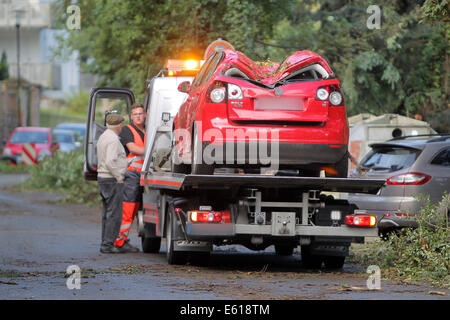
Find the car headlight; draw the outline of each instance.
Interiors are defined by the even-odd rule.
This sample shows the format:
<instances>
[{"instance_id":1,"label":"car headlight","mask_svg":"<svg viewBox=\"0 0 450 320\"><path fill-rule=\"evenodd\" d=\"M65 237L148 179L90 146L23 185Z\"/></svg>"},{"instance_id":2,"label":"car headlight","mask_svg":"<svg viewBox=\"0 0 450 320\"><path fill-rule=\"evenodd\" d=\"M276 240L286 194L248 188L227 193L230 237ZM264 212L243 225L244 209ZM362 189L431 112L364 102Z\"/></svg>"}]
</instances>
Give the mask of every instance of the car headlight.
<instances>
[{"instance_id":1,"label":"car headlight","mask_svg":"<svg viewBox=\"0 0 450 320\"><path fill-rule=\"evenodd\" d=\"M13 155L11 149L10 149L6 147L5 147L3 151L3 155L5 156L12 157Z\"/></svg>"}]
</instances>

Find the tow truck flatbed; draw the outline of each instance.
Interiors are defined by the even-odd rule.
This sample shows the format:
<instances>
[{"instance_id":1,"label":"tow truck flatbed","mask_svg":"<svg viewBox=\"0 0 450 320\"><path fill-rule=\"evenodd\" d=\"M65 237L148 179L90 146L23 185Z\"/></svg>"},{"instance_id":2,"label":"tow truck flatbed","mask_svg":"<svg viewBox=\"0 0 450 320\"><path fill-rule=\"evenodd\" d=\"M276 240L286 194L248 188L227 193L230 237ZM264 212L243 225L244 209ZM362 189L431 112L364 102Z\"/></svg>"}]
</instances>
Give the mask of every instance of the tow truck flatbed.
<instances>
[{"instance_id":1,"label":"tow truck flatbed","mask_svg":"<svg viewBox=\"0 0 450 320\"><path fill-rule=\"evenodd\" d=\"M216 189L214 188L227 189L240 187L257 188L296 189L303 190L312 190L349 193L359 193L376 194L384 184L386 180L378 179L338 178L310 177L281 176L245 174L198 175L173 173L167 172L154 172L145 175L142 184L154 189L184 190L189 188L196 189Z\"/></svg>"}]
</instances>

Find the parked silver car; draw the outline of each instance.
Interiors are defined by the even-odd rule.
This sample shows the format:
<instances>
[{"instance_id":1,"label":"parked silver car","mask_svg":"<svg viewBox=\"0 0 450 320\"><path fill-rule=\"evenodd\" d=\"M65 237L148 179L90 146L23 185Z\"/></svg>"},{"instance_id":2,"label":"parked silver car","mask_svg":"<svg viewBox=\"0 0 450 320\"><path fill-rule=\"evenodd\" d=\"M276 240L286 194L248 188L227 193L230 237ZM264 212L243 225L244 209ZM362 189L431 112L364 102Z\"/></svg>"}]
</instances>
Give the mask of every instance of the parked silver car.
<instances>
[{"instance_id":1,"label":"parked silver car","mask_svg":"<svg viewBox=\"0 0 450 320\"><path fill-rule=\"evenodd\" d=\"M432 203L440 202L444 193L450 191L450 134L444 135L428 135L401 137L384 142L371 144L372 149L361 161L359 165L366 168L363 172L357 168L351 173L351 177L387 179L385 185L377 195L349 194L349 202L357 205L359 209L365 209L377 215L380 233L384 234L390 231L405 227L417 227L414 217L419 211L424 202L418 200L420 196L429 196Z\"/></svg>"},{"instance_id":2,"label":"parked silver car","mask_svg":"<svg viewBox=\"0 0 450 320\"><path fill-rule=\"evenodd\" d=\"M82 144L78 140L76 132L70 130L58 129L53 129L53 134L55 135L60 147L60 151L65 152L70 152L76 150L81 147Z\"/></svg>"}]
</instances>

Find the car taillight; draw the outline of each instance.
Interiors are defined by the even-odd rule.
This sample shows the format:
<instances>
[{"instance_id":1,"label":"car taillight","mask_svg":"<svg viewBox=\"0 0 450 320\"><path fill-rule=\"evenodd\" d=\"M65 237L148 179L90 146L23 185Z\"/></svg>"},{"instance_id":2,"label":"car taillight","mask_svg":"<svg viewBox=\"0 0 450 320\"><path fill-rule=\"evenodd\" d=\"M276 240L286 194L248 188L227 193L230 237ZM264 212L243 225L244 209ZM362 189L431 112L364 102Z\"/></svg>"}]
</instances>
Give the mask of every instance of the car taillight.
<instances>
[{"instance_id":1,"label":"car taillight","mask_svg":"<svg viewBox=\"0 0 450 320\"><path fill-rule=\"evenodd\" d=\"M323 87L322 87L318 89L316 93L316 97L320 100L323 101L327 100L327 99L329 95L329 94L328 90Z\"/></svg>"},{"instance_id":2,"label":"car taillight","mask_svg":"<svg viewBox=\"0 0 450 320\"><path fill-rule=\"evenodd\" d=\"M199 210L189 211L189 216L191 221L194 222L206 222L221 223L219 222L226 223L231 223L231 216L230 211L211 211Z\"/></svg>"},{"instance_id":3,"label":"car taillight","mask_svg":"<svg viewBox=\"0 0 450 320\"><path fill-rule=\"evenodd\" d=\"M407 173L401 174L388 178L386 182L387 185L422 185L428 182L432 177L428 175L422 173L414 172L409 172Z\"/></svg>"},{"instance_id":4,"label":"car taillight","mask_svg":"<svg viewBox=\"0 0 450 320\"><path fill-rule=\"evenodd\" d=\"M330 93L329 100L332 105L336 106L341 105L343 98L342 100L342 95L341 93L337 91L334 91Z\"/></svg>"},{"instance_id":5,"label":"car taillight","mask_svg":"<svg viewBox=\"0 0 450 320\"><path fill-rule=\"evenodd\" d=\"M222 103L225 101L226 95L226 91L225 84L224 84L220 82L216 82L208 88L206 95L207 102L212 103Z\"/></svg>"},{"instance_id":6,"label":"car taillight","mask_svg":"<svg viewBox=\"0 0 450 320\"><path fill-rule=\"evenodd\" d=\"M228 99L241 100L243 99L243 96L241 88L239 86L232 84L228 84L228 88L227 86L228 92Z\"/></svg>"},{"instance_id":7,"label":"car taillight","mask_svg":"<svg viewBox=\"0 0 450 320\"><path fill-rule=\"evenodd\" d=\"M331 86L326 86L318 88L316 92L316 100L324 101L328 100L331 104L333 106L338 106L343 105L343 97L342 93L338 87L333 85L329 85Z\"/></svg>"},{"instance_id":8,"label":"car taillight","mask_svg":"<svg viewBox=\"0 0 450 320\"><path fill-rule=\"evenodd\" d=\"M345 218L345 224L349 226L368 227L375 227L377 223L377 220L376 216L372 215L347 215Z\"/></svg>"}]
</instances>

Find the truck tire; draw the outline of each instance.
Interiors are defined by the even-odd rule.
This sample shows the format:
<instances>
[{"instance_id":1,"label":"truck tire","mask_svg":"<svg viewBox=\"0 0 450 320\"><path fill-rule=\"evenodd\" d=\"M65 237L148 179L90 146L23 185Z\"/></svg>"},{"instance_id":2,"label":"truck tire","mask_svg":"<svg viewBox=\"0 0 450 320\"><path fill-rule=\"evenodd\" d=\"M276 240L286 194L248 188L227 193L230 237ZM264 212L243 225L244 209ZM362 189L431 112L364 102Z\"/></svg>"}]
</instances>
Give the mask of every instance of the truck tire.
<instances>
[{"instance_id":1,"label":"truck tire","mask_svg":"<svg viewBox=\"0 0 450 320\"><path fill-rule=\"evenodd\" d=\"M209 262L210 254L210 252L191 252L190 255L189 260L190 264L197 266L207 266Z\"/></svg>"},{"instance_id":2,"label":"truck tire","mask_svg":"<svg viewBox=\"0 0 450 320\"><path fill-rule=\"evenodd\" d=\"M331 256L327 256L329 257L324 257L324 263L326 268L329 269L342 269L342 268L344 265L345 261L345 257Z\"/></svg>"},{"instance_id":3,"label":"truck tire","mask_svg":"<svg viewBox=\"0 0 450 320\"><path fill-rule=\"evenodd\" d=\"M173 236L175 232L176 225L174 208L173 205L169 205L169 208L167 216L166 229L166 257L169 264L173 264L177 265L186 264L188 259L188 253L180 251L174 251L174 241Z\"/></svg>"},{"instance_id":4,"label":"truck tire","mask_svg":"<svg viewBox=\"0 0 450 320\"><path fill-rule=\"evenodd\" d=\"M320 269L322 265L323 260L322 256L312 255L311 255L309 246L301 246L301 257L302 265L304 268L313 269Z\"/></svg>"},{"instance_id":5,"label":"truck tire","mask_svg":"<svg viewBox=\"0 0 450 320\"><path fill-rule=\"evenodd\" d=\"M141 239L142 249L144 253L158 253L160 250L161 242L161 238L157 237L141 237Z\"/></svg>"},{"instance_id":6,"label":"truck tire","mask_svg":"<svg viewBox=\"0 0 450 320\"><path fill-rule=\"evenodd\" d=\"M294 247L291 245L281 245L283 244L277 245L276 243L275 247L275 251L277 255L284 256L288 256L292 255L295 247Z\"/></svg>"},{"instance_id":7,"label":"truck tire","mask_svg":"<svg viewBox=\"0 0 450 320\"><path fill-rule=\"evenodd\" d=\"M191 173L193 174L208 175L212 175L214 172L214 166L203 163L204 159L203 158L203 149L202 142L199 136L196 125L194 123L194 128L192 138L192 144L191 142L192 150Z\"/></svg>"}]
</instances>

